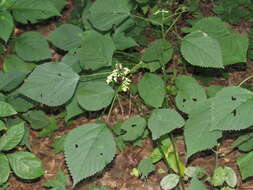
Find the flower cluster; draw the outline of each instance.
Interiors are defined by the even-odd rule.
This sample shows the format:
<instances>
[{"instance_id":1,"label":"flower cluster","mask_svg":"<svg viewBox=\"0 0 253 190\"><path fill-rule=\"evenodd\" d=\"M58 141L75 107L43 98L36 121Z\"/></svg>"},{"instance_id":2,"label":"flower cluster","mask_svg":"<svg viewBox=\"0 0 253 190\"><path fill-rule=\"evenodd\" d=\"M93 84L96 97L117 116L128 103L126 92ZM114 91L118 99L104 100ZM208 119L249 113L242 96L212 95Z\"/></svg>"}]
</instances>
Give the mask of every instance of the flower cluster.
<instances>
[{"instance_id":1,"label":"flower cluster","mask_svg":"<svg viewBox=\"0 0 253 190\"><path fill-rule=\"evenodd\" d=\"M106 83L109 84L113 82L120 84L121 84L121 90L125 92L128 90L129 90L129 86L131 82L131 81L127 76L130 72L131 71L127 68L122 66L123 65L118 63L114 66L116 67L115 70L113 70L111 74L107 77Z\"/></svg>"}]
</instances>

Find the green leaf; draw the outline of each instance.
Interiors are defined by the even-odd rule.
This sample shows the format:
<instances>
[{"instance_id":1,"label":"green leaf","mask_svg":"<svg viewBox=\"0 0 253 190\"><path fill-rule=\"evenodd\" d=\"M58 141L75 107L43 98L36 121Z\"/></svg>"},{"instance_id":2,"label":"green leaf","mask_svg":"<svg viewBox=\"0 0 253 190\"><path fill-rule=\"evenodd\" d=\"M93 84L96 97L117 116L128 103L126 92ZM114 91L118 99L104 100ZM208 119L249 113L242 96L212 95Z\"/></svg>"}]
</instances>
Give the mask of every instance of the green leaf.
<instances>
[{"instance_id":1,"label":"green leaf","mask_svg":"<svg viewBox=\"0 0 253 190\"><path fill-rule=\"evenodd\" d=\"M197 178L193 178L191 181L191 182L190 186L185 190L206 190L206 188L204 184L199 180Z\"/></svg>"},{"instance_id":2,"label":"green leaf","mask_svg":"<svg viewBox=\"0 0 253 190\"><path fill-rule=\"evenodd\" d=\"M9 92L13 90L19 86L24 80L25 79L27 74L29 74L25 71L9 71L11 72L0 73L0 90L2 90L6 92Z\"/></svg>"},{"instance_id":3,"label":"green leaf","mask_svg":"<svg viewBox=\"0 0 253 190\"><path fill-rule=\"evenodd\" d=\"M66 185L67 187L67 178L64 173L63 171L58 171L56 175L56 179L52 180L47 181L49 182L43 183L44 188L45 187L49 187L52 190L67 190Z\"/></svg>"},{"instance_id":4,"label":"green leaf","mask_svg":"<svg viewBox=\"0 0 253 190\"><path fill-rule=\"evenodd\" d=\"M60 16L60 14L59 12L54 5L50 0L36 1L38 0L17 0L19 1L15 1L15 2L11 7L15 20L23 24L28 24L29 22L34 23L38 22L41 20L49 18L53 16Z\"/></svg>"},{"instance_id":5,"label":"green leaf","mask_svg":"<svg viewBox=\"0 0 253 190\"><path fill-rule=\"evenodd\" d=\"M0 29L1 27L0 34L0 38L1 38L6 42L7 42L12 33L13 29L14 29L14 25L12 16L11 15L8 11L0 11Z\"/></svg>"},{"instance_id":6,"label":"green leaf","mask_svg":"<svg viewBox=\"0 0 253 190\"><path fill-rule=\"evenodd\" d=\"M212 126L209 130L240 130L245 129L253 125L253 118L249 116L253 114L252 105L253 107L253 94L251 91L238 87L226 87L219 91L216 95L212 102L211 111L212 109L211 116L211 120Z\"/></svg>"},{"instance_id":7,"label":"green leaf","mask_svg":"<svg viewBox=\"0 0 253 190\"><path fill-rule=\"evenodd\" d=\"M6 156L7 155L1 154L0 155L0 184L2 184L6 182L7 182L8 178L9 178L10 170L9 162Z\"/></svg>"},{"instance_id":8,"label":"green leaf","mask_svg":"<svg viewBox=\"0 0 253 190\"><path fill-rule=\"evenodd\" d=\"M206 93L208 97L215 97L215 96L217 93L218 92L224 87L216 85L212 85L207 88L206 89Z\"/></svg>"},{"instance_id":9,"label":"green leaf","mask_svg":"<svg viewBox=\"0 0 253 190\"><path fill-rule=\"evenodd\" d=\"M143 61L148 63L153 62L159 62L157 63L161 66L167 63L172 57L173 50L170 43L168 41L161 39L159 39L151 43L145 51L143 57Z\"/></svg>"},{"instance_id":10,"label":"green leaf","mask_svg":"<svg viewBox=\"0 0 253 190\"><path fill-rule=\"evenodd\" d=\"M50 51L49 46L44 36L41 34L37 32L25 32L18 37L15 42L15 50L18 56L27 61L39 61L48 59L52 58L51 52Z\"/></svg>"},{"instance_id":11,"label":"green leaf","mask_svg":"<svg viewBox=\"0 0 253 190\"><path fill-rule=\"evenodd\" d=\"M190 166L186 168L185 167L184 173L186 176L191 178L195 177L199 179L203 178L206 174L206 171L202 168L197 166L195 167Z\"/></svg>"},{"instance_id":12,"label":"green leaf","mask_svg":"<svg viewBox=\"0 0 253 190\"><path fill-rule=\"evenodd\" d=\"M152 139L155 140L159 138L163 135L167 134L174 130L174 129L182 127L184 124L185 123L183 118L182 118L180 114L178 114L175 110L169 109L157 109L152 112L151 116L148 121L148 126L152 133Z\"/></svg>"},{"instance_id":13,"label":"green leaf","mask_svg":"<svg viewBox=\"0 0 253 190\"><path fill-rule=\"evenodd\" d=\"M209 100L211 99L198 102L191 111L189 115L189 119L186 121L184 134L185 138L185 141L187 149L187 156L188 158L195 153L201 151L213 148L216 144L217 146L217 139L218 139L222 136L222 132L220 131L210 131L211 125L211 100Z\"/></svg>"},{"instance_id":14,"label":"green leaf","mask_svg":"<svg viewBox=\"0 0 253 190\"><path fill-rule=\"evenodd\" d=\"M5 124L1 119L0 121L0 131L2 131L6 129Z\"/></svg>"},{"instance_id":15,"label":"green leaf","mask_svg":"<svg viewBox=\"0 0 253 190\"><path fill-rule=\"evenodd\" d=\"M73 50L71 49L78 48L81 44L81 34L84 32L78 26L70 24L63 24L57 28L56 29L55 31L48 36L48 40L55 46L66 51Z\"/></svg>"},{"instance_id":16,"label":"green leaf","mask_svg":"<svg viewBox=\"0 0 253 190\"><path fill-rule=\"evenodd\" d=\"M146 158L142 160L141 160L138 166L138 169L141 175L141 177L142 179L147 178L150 174L151 172L155 171L155 165L153 165L152 160L150 158Z\"/></svg>"},{"instance_id":17,"label":"green leaf","mask_svg":"<svg viewBox=\"0 0 253 190\"><path fill-rule=\"evenodd\" d=\"M85 112L85 110L81 108L81 107L78 102L77 97L77 93L75 93L71 100L67 103L65 107L66 111L65 121L67 121L76 116L80 115L80 114Z\"/></svg>"},{"instance_id":18,"label":"green leaf","mask_svg":"<svg viewBox=\"0 0 253 190\"><path fill-rule=\"evenodd\" d=\"M33 154L29 152L16 152L7 155L11 167L15 174L19 177L23 179L34 179L39 177L43 175L44 173L44 171L42 167L42 163L40 159Z\"/></svg>"},{"instance_id":19,"label":"green leaf","mask_svg":"<svg viewBox=\"0 0 253 190\"><path fill-rule=\"evenodd\" d=\"M28 72L34 69L36 66L35 64L31 63L24 62L24 61L15 55L9 55L11 56L6 56L4 60L4 63L3 68L4 72L15 71L21 71Z\"/></svg>"},{"instance_id":20,"label":"green leaf","mask_svg":"<svg viewBox=\"0 0 253 190\"><path fill-rule=\"evenodd\" d=\"M224 184L226 177L226 173L222 167L219 167L215 169L211 180L211 184L214 186L222 186Z\"/></svg>"},{"instance_id":21,"label":"green leaf","mask_svg":"<svg viewBox=\"0 0 253 190\"><path fill-rule=\"evenodd\" d=\"M237 184L237 177L235 172L232 168L228 167L224 167L225 177L225 181L227 184L228 185L231 187L235 187Z\"/></svg>"},{"instance_id":22,"label":"green leaf","mask_svg":"<svg viewBox=\"0 0 253 190\"><path fill-rule=\"evenodd\" d=\"M52 4L54 4L54 5L59 12L65 7L66 4L67 6L68 2L65 0L51 0Z\"/></svg>"},{"instance_id":23,"label":"green leaf","mask_svg":"<svg viewBox=\"0 0 253 190\"><path fill-rule=\"evenodd\" d=\"M33 129L38 130L48 127L50 125L50 121L47 115L42 111L37 110L33 110L28 112L23 115L24 119L28 121Z\"/></svg>"},{"instance_id":24,"label":"green leaf","mask_svg":"<svg viewBox=\"0 0 253 190\"><path fill-rule=\"evenodd\" d=\"M74 72L79 73L80 73L82 69L80 65L80 60L78 55L77 57L77 53L78 53L76 49L75 49L71 51L70 51L62 58L61 62L69 66L73 69Z\"/></svg>"},{"instance_id":25,"label":"green leaf","mask_svg":"<svg viewBox=\"0 0 253 190\"><path fill-rule=\"evenodd\" d=\"M106 107L110 104L114 96L114 90L104 82L102 81L92 81L82 84L81 86L77 91L77 99L82 108L83 108L90 111L96 111Z\"/></svg>"},{"instance_id":26,"label":"green leaf","mask_svg":"<svg viewBox=\"0 0 253 190\"><path fill-rule=\"evenodd\" d=\"M15 125L8 129L6 133L0 138L0 151L8 151L14 148L20 143L23 138L24 134L24 123L22 123Z\"/></svg>"},{"instance_id":27,"label":"green leaf","mask_svg":"<svg viewBox=\"0 0 253 190\"><path fill-rule=\"evenodd\" d=\"M58 128L57 127L57 120L53 117L52 116L49 120L49 125L46 127L42 129L42 131L38 133L38 137L52 137L54 133Z\"/></svg>"},{"instance_id":28,"label":"green leaf","mask_svg":"<svg viewBox=\"0 0 253 190\"><path fill-rule=\"evenodd\" d=\"M73 96L77 83L79 79L79 75L74 72L70 67L62 63L46 63L36 67L19 90L19 92L28 97L34 100L49 106L57 106L61 105L65 103Z\"/></svg>"},{"instance_id":29,"label":"green leaf","mask_svg":"<svg viewBox=\"0 0 253 190\"><path fill-rule=\"evenodd\" d=\"M81 126L71 131L67 136L65 142L65 158L72 177L75 185L83 179L93 175L97 172L102 170L107 164L111 162L115 154L116 150L116 146L112 135L110 131L105 123L100 123L92 123Z\"/></svg>"},{"instance_id":30,"label":"green leaf","mask_svg":"<svg viewBox=\"0 0 253 190\"><path fill-rule=\"evenodd\" d=\"M138 84L138 90L141 97L147 105L157 108L162 106L165 96L166 93L165 88L165 84L163 80L157 75L150 73L145 73L141 79Z\"/></svg>"},{"instance_id":31,"label":"green leaf","mask_svg":"<svg viewBox=\"0 0 253 190\"><path fill-rule=\"evenodd\" d=\"M239 167L242 178L244 180L249 177L253 176L253 150L252 152L242 155L241 156L236 159L238 160L236 160Z\"/></svg>"},{"instance_id":32,"label":"green leaf","mask_svg":"<svg viewBox=\"0 0 253 190\"><path fill-rule=\"evenodd\" d=\"M17 114L17 113L10 104L6 103L7 102L0 101L0 117L5 117Z\"/></svg>"},{"instance_id":33,"label":"green leaf","mask_svg":"<svg viewBox=\"0 0 253 190\"><path fill-rule=\"evenodd\" d=\"M223 65L227 65L234 64L240 62L247 62L248 37L245 35L238 34L228 28L225 24L220 18L216 17L207 17L209 18L204 18L200 20L194 25L193 29L194 31L199 30L200 30L211 36L213 38L219 41L220 46L221 48L223 61Z\"/></svg>"},{"instance_id":34,"label":"green leaf","mask_svg":"<svg viewBox=\"0 0 253 190\"><path fill-rule=\"evenodd\" d=\"M93 3L89 10L88 19L95 28L102 31L106 31L110 30L113 26L117 26L120 24L130 16L130 12L132 7L129 0L97 0L97 1Z\"/></svg>"},{"instance_id":35,"label":"green leaf","mask_svg":"<svg viewBox=\"0 0 253 190\"><path fill-rule=\"evenodd\" d=\"M127 36L122 32L120 33L116 33L115 36L114 34L112 38L114 42L115 46L117 50L124 50L138 45L135 40L131 37Z\"/></svg>"},{"instance_id":36,"label":"green leaf","mask_svg":"<svg viewBox=\"0 0 253 190\"><path fill-rule=\"evenodd\" d=\"M178 184L180 180L180 177L178 175L174 174L168 174L170 175L166 175L165 178L164 176L160 183L161 189L164 190L171 190L175 188Z\"/></svg>"},{"instance_id":37,"label":"green leaf","mask_svg":"<svg viewBox=\"0 0 253 190\"><path fill-rule=\"evenodd\" d=\"M178 90L177 95L175 100L176 102L177 108L186 113L189 113L192 108L194 108L195 104L198 102L206 99L206 96L205 91L193 77L187 76L178 76L175 81L176 87Z\"/></svg>"},{"instance_id":38,"label":"green leaf","mask_svg":"<svg viewBox=\"0 0 253 190\"><path fill-rule=\"evenodd\" d=\"M81 47L78 52L80 59L80 63L82 68L88 70L88 69L95 70L103 67L110 66L111 66L112 62L112 56L115 49L115 48L114 44L112 40L109 36L105 36L97 32L93 31L89 31L84 33L83 38L83 42Z\"/></svg>"},{"instance_id":39,"label":"green leaf","mask_svg":"<svg viewBox=\"0 0 253 190\"><path fill-rule=\"evenodd\" d=\"M190 63L195 66L205 67L218 68L223 68L222 52L221 49L219 42L215 39L211 37L206 33L201 31L195 31L185 36L182 41L181 48L181 52L184 58Z\"/></svg>"},{"instance_id":40,"label":"green leaf","mask_svg":"<svg viewBox=\"0 0 253 190\"><path fill-rule=\"evenodd\" d=\"M137 117L133 117L125 121L124 122L120 128L126 132L122 137L124 141L133 141L137 139L142 136L143 133L145 129L146 125L146 120L144 118L136 116Z\"/></svg>"},{"instance_id":41,"label":"green leaf","mask_svg":"<svg viewBox=\"0 0 253 190\"><path fill-rule=\"evenodd\" d=\"M66 134L54 140L53 144L52 145L54 153L56 153L56 154L64 151L64 143L67 136Z\"/></svg>"}]
</instances>

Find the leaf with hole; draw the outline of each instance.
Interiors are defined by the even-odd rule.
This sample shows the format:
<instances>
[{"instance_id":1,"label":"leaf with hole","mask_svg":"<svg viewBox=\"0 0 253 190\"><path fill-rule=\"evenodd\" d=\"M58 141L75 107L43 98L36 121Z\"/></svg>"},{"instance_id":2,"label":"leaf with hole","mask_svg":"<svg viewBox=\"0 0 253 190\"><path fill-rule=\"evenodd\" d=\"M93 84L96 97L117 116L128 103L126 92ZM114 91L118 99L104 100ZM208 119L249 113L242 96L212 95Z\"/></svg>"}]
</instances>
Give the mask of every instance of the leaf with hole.
<instances>
[{"instance_id":1,"label":"leaf with hole","mask_svg":"<svg viewBox=\"0 0 253 190\"><path fill-rule=\"evenodd\" d=\"M144 118L136 116L137 117L133 117L127 120L122 123L121 128L125 133L126 134L122 135L123 140L128 141L133 141L137 139L142 136L143 133L145 129L146 125L146 120Z\"/></svg>"},{"instance_id":2,"label":"leaf with hole","mask_svg":"<svg viewBox=\"0 0 253 190\"><path fill-rule=\"evenodd\" d=\"M65 140L64 151L65 149L65 158L67 165L69 169L75 185L83 179L93 175L97 172L101 171L107 164L111 162L116 152L116 146L112 134L105 123L101 122L91 123L79 127L71 131L67 136Z\"/></svg>"},{"instance_id":3,"label":"leaf with hole","mask_svg":"<svg viewBox=\"0 0 253 190\"><path fill-rule=\"evenodd\" d=\"M49 106L58 106L63 104L67 102L73 95L77 84L79 79L79 75L74 72L70 67L60 62L58 63L47 63L37 66L27 79L24 84L20 87L19 92L24 95L38 102L45 104Z\"/></svg>"},{"instance_id":4,"label":"leaf with hole","mask_svg":"<svg viewBox=\"0 0 253 190\"><path fill-rule=\"evenodd\" d=\"M198 82L193 77L187 76L178 76L175 81L176 87L178 90L177 95L175 99L177 108L186 113L189 113L191 109L193 109L195 105L198 101L201 101L206 99L206 96L204 88L200 86Z\"/></svg>"}]
</instances>

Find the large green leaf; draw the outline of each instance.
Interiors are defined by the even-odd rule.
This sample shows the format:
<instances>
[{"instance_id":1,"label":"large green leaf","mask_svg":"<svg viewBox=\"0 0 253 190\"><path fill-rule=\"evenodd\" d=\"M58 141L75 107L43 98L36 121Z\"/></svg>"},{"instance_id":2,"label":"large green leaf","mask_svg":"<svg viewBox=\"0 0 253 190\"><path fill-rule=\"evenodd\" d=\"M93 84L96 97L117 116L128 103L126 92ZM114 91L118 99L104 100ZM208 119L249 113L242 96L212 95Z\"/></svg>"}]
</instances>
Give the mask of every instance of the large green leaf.
<instances>
[{"instance_id":1,"label":"large green leaf","mask_svg":"<svg viewBox=\"0 0 253 190\"><path fill-rule=\"evenodd\" d=\"M0 90L2 90L6 92L9 92L13 90L19 86L24 80L27 77L25 76L29 73L26 71L11 71L9 72L0 72Z\"/></svg>"},{"instance_id":2,"label":"large green leaf","mask_svg":"<svg viewBox=\"0 0 253 190\"><path fill-rule=\"evenodd\" d=\"M51 42L57 47L66 51L68 51L74 48L78 48L81 44L81 35L83 32L79 27L71 24L62 24L62 25L58 27L55 31L48 36L48 40Z\"/></svg>"},{"instance_id":3,"label":"large green leaf","mask_svg":"<svg viewBox=\"0 0 253 190\"><path fill-rule=\"evenodd\" d=\"M174 129L182 127L184 124L185 123L184 120L179 113L178 114L175 110L169 109L157 109L152 112L151 116L148 121L148 126L151 131L152 135L152 137L154 140L159 138L163 135L170 133Z\"/></svg>"},{"instance_id":4,"label":"large green leaf","mask_svg":"<svg viewBox=\"0 0 253 190\"><path fill-rule=\"evenodd\" d=\"M7 102L0 101L0 117L5 117L17 114L17 113L10 104L6 103Z\"/></svg>"},{"instance_id":5,"label":"large green leaf","mask_svg":"<svg viewBox=\"0 0 253 190\"><path fill-rule=\"evenodd\" d=\"M110 30L113 26L116 26L120 24L127 18L130 16L131 7L132 7L129 0L97 0L90 8L89 10L88 19L95 28L102 31L106 31Z\"/></svg>"},{"instance_id":6,"label":"large green leaf","mask_svg":"<svg viewBox=\"0 0 253 190\"><path fill-rule=\"evenodd\" d=\"M24 33L17 38L15 42L15 50L18 56L27 61L39 61L47 59L50 59L52 56L50 51L49 46L44 36L37 32L27 32L25 33Z\"/></svg>"},{"instance_id":7,"label":"large green leaf","mask_svg":"<svg viewBox=\"0 0 253 190\"><path fill-rule=\"evenodd\" d=\"M25 83L20 87L19 92L32 99L41 103L45 104L49 106L57 106L61 105L65 103L73 96L77 83L79 79L79 75L74 72L70 67L62 63L46 63L36 67L30 75Z\"/></svg>"},{"instance_id":8,"label":"large green leaf","mask_svg":"<svg viewBox=\"0 0 253 190\"><path fill-rule=\"evenodd\" d=\"M165 91L165 84L163 80L157 75L150 73L145 73L143 77L141 79L138 84L138 90L141 97L147 105L157 108L162 106L165 96L166 92Z\"/></svg>"},{"instance_id":9,"label":"large green leaf","mask_svg":"<svg viewBox=\"0 0 253 190\"><path fill-rule=\"evenodd\" d=\"M80 181L85 178L93 175L97 172L102 170L107 164L111 162L115 154L116 150L116 146L112 135L110 131L107 127L105 123L91 123L79 127L71 131L67 136L65 140L65 158L72 177L75 185Z\"/></svg>"},{"instance_id":10,"label":"large green leaf","mask_svg":"<svg viewBox=\"0 0 253 190\"><path fill-rule=\"evenodd\" d=\"M240 130L245 129L253 125L253 117L250 116L253 115L253 94L251 91L238 87L226 87L219 91L212 102L212 110L211 114L212 124L211 130Z\"/></svg>"},{"instance_id":11,"label":"large green leaf","mask_svg":"<svg viewBox=\"0 0 253 190\"><path fill-rule=\"evenodd\" d=\"M204 18L198 21L194 26L192 30L194 31L199 30L200 30L206 33L216 40L218 40L221 48L223 60L223 65L227 65L236 63L241 62L246 62L248 45L248 37L245 35L241 35L236 33L229 29L221 19L217 17L207 17L209 18Z\"/></svg>"},{"instance_id":12,"label":"large green leaf","mask_svg":"<svg viewBox=\"0 0 253 190\"><path fill-rule=\"evenodd\" d=\"M199 101L207 99L206 98L205 89L201 87L198 83L193 77L187 76L179 76L178 78L177 76L175 83L176 83L176 87L178 90L178 92L175 100L176 102L177 108L186 113L189 113L192 108L194 108L195 104Z\"/></svg>"},{"instance_id":13,"label":"large green leaf","mask_svg":"<svg viewBox=\"0 0 253 190\"><path fill-rule=\"evenodd\" d=\"M10 170L9 162L6 156L7 155L5 155L1 153L0 156L0 184L1 184L5 183L8 179L9 178Z\"/></svg>"},{"instance_id":14,"label":"large green leaf","mask_svg":"<svg viewBox=\"0 0 253 190\"><path fill-rule=\"evenodd\" d=\"M253 150L252 152L242 155L238 158L237 159L237 163L239 167L242 178L244 180L249 177L253 176Z\"/></svg>"},{"instance_id":15,"label":"large green leaf","mask_svg":"<svg viewBox=\"0 0 253 190\"><path fill-rule=\"evenodd\" d=\"M79 49L80 63L82 68L84 69L88 69L95 70L103 67L110 66L112 63L112 56L115 49L115 48L114 44L112 40L109 36L105 36L101 34L94 31L89 31L84 34L83 41L81 48Z\"/></svg>"},{"instance_id":16,"label":"large green leaf","mask_svg":"<svg viewBox=\"0 0 253 190\"><path fill-rule=\"evenodd\" d=\"M205 101L198 102L191 111L189 115L189 119L187 121L185 125L185 132L184 130L185 141L187 149L187 156L188 158L195 153L201 151L213 148L216 144L217 146L217 139L219 139L222 135L221 131L210 131L211 125L211 100L203 100Z\"/></svg>"},{"instance_id":17,"label":"large green leaf","mask_svg":"<svg viewBox=\"0 0 253 190\"><path fill-rule=\"evenodd\" d=\"M219 42L215 39L210 36L206 33L201 31L195 31L185 36L182 41L181 48L181 52L184 58L190 63L195 66L206 67L219 68L223 68L222 52L221 49Z\"/></svg>"},{"instance_id":18,"label":"large green leaf","mask_svg":"<svg viewBox=\"0 0 253 190\"><path fill-rule=\"evenodd\" d=\"M114 96L114 90L104 82L102 81L92 81L82 84L81 86L77 91L77 99L82 108L83 108L90 111L96 111L106 107L110 104Z\"/></svg>"},{"instance_id":19,"label":"large green leaf","mask_svg":"<svg viewBox=\"0 0 253 190\"><path fill-rule=\"evenodd\" d=\"M41 20L49 18L53 16L59 16L60 14L53 3L49 0L37 1L39 0L17 0L19 1L15 1L15 2L11 7L15 20L24 24L26 24L30 22L33 23L35 23Z\"/></svg>"},{"instance_id":20,"label":"large green leaf","mask_svg":"<svg viewBox=\"0 0 253 190\"><path fill-rule=\"evenodd\" d=\"M1 38L6 42L7 42L9 38L12 33L14 26L13 19L11 15L8 11L0 11L0 29L1 27L0 34L0 38Z\"/></svg>"},{"instance_id":21,"label":"large green leaf","mask_svg":"<svg viewBox=\"0 0 253 190\"><path fill-rule=\"evenodd\" d=\"M15 55L9 55L11 56L6 56L4 60L4 63L3 68L4 72L15 71L23 71L27 72L30 71L36 67L36 65L32 63L29 63L25 62L21 59Z\"/></svg>"},{"instance_id":22,"label":"large green leaf","mask_svg":"<svg viewBox=\"0 0 253 190\"><path fill-rule=\"evenodd\" d=\"M12 149L18 145L22 139L24 135L24 123L19 123L21 124L18 124L9 128L5 134L0 138L0 151L8 151Z\"/></svg>"},{"instance_id":23,"label":"large green leaf","mask_svg":"<svg viewBox=\"0 0 253 190\"><path fill-rule=\"evenodd\" d=\"M143 133L145 129L146 125L146 120L144 118L136 116L137 117L133 117L123 122L121 129L125 131L126 133L123 135L122 136L123 140L128 141L133 141L137 139L142 136Z\"/></svg>"},{"instance_id":24,"label":"large green leaf","mask_svg":"<svg viewBox=\"0 0 253 190\"><path fill-rule=\"evenodd\" d=\"M11 167L15 174L19 177L23 179L34 179L39 177L43 175L44 173L44 171L42 167L42 163L40 159L33 154L29 152L16 152L7 155Z\"/></svg>"}]
</instances>

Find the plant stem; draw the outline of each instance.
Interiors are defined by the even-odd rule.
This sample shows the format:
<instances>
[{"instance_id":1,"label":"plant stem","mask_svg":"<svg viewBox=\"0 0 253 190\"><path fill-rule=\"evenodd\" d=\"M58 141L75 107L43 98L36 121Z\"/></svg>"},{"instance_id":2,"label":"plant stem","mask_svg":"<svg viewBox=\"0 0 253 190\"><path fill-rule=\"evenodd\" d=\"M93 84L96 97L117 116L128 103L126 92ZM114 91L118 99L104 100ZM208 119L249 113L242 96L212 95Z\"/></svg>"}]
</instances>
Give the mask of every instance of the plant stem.
<instances>
[{"instance_id":1,"label":"plant stem","mask_svg":"<svg viewBox=\"0 0 253 190\"><path fill-rule=\"evenodd\" d=\"M114 104L117 98L118 94L121 89L121 86L119 86L115 92L114 95L111 105L109 111L107 118L107 121L109 121L112 111Z\"/></svg>"},{"instance_id":2,"label":"plant stem","mask_svg":"<svg viewBox=\"0 0 253 190\"><path fill-rule=\"evenodd\" d=\"M83 78L86 78L96 76L101 76L110 74L113 72L100 72L102 73L98 73L87 75L85 75L81 76L80 80L78 81L85 81L88 80Z\"/></svg>"},{"instance_id":3,"label":"plant stem","mask_svg":"<svg viewBox=\"0 0 253 190\"><path fill-rule=\"evenodd\" d=\"M246 78L241 82L240 82L238 86L242 86L244 83L253 78L253 75L251 75Z\"/></svg>"}]
</instances>

